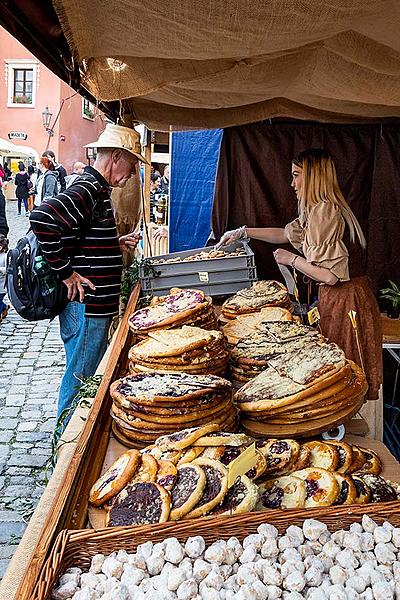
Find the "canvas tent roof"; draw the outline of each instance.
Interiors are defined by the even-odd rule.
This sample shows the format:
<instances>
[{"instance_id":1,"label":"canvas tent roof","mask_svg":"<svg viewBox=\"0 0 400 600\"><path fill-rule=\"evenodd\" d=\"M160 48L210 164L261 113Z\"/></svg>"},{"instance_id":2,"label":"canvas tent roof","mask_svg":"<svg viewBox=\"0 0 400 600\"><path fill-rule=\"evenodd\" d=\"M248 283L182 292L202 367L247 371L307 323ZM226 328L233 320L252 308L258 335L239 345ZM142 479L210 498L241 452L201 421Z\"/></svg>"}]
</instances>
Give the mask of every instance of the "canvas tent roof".
<instances>
[{"instance_id":1,"label":"canvas tent roof","mask_svg":"<svg viewBox=\"0 0 400 600\"><path fill-rule=\"evenodd\" d=\"M206 0L201 3L194 0L101 1L83 0L55 0L46 13L47 25L49 48L57 48L58 72L70 78L73 87L82 85L96 98L108 102L123 99L122 107L109 106L124 117L144 122L152 129L165 129L169 127L222 127L276 117L285 117L343 122L400 117L400 2L396 0L287 0ZM38 27L44 28L36 15L35 7L42 13L49 1L9 0L9 18L0 18L9 31L13 4L23 13L25 5L29 5L30 23L34 33ZM46 44L39 50L46 53Z\"/></svg>"}]
</instances>

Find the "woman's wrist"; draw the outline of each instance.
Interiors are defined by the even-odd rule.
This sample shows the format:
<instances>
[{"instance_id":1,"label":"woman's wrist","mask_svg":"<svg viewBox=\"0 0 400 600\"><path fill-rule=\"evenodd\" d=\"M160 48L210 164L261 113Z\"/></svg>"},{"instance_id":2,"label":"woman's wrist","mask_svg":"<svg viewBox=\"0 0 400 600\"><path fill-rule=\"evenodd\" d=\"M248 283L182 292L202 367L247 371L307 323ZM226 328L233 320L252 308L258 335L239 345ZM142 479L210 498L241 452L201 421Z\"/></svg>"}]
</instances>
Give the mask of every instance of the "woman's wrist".
<instances>
[{"instance_id":1,"label":"woman's wrist","mask_svg":"<svg viewBox=\"0 0 400 600\"><path fill-rule=\"evenodd\" d=\"M294 256L290 264L293 269L297 268L295 267L297 259L300 258L299 255L294 255Z\"/></svg>"}]
</instances>

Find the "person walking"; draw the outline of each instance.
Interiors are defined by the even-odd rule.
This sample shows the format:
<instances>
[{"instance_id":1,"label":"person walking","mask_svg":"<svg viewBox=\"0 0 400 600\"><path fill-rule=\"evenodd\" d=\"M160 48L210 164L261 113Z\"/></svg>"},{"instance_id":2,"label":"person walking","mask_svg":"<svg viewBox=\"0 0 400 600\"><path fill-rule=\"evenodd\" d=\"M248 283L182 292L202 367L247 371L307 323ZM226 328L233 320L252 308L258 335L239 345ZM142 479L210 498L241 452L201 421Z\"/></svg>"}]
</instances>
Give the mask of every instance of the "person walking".
<instances>
[{"instance_id":1,"label":"person walking","mask_svg":"<svg viewBox=\"0 0 400 600\"><path fill-rule=\"evenodd\" d=\"M243 226L224 234L217 246L225 245L245 236L274 244L291 244L300 254L280 248L273 253L277 263L290 266L319 283L318 306L320 316L320 327L323 335L343 349L347 357L364 368L368 383L367 400L377 400L379 388L383 379L382 352L382 328L379 308L366 274L366 241L360 225L341 192L338 182L333 158L327 151L320 149L311 149L300 153L292 161L292 186L297 196L299 216L283 228L254 228ZM372 414L375 410L367 405L366 412L370 412L369 424L378 438L382 435L382 422L373 423ZM359 345L348 313L352 310L357 313Z\"/></svg>"},{"instance_id":2,"label":"person walking","mask_svg":"<svg viewBox=\"0 0 400 600\"><path fill-rule=\"evenodd\" d=\"M33 166L34 165L29 165L27 170L30 182L29 190L28 203L28 211L30 212L33 210L35 197L35 192L34 192L38 175Z\"/></svg>"},{"instance_id":3,"label":"person walking","mask_svg":"<svg viewBox=\"0 0 400 600\"><path fill-rule=\"evenodd\" d=\"M15 176L16 195L18 203L18 215L22 215L21 214L22 203L24 206L26 216L29 216L28 205L28 198L30 191L31 186L29 176L26 170L23 162L19 162L18 167L19 172Z\"/></svg>"},{"instance_id":4,"label":"person walking","mask_svg":"<svg viewBox=\"0 0 400 600\"><path fill-rule=\"evenodd\" d=\"M66 177L65 179L67 188L81 175L82 175L84 171L85 165L83 162L77 161L74 164L72 174Z\"/></svg>"},{"instance_id":5,"label":"person walking","mask_svg":"<svg viewBox=\"0 0 400 600\"><path fill-rule=\"evenodd\" d=\"M134 250L141 235L130 233L118 238L110 196L112 187L124 187L130 178L137 175L137 161L147 162L141 154L140 137L135 130L118 125L108 124L98 139L87 147L97 147L97 156L93 166L86 166L82 175L62 193L50 198L31 213L30 222L39 242L46 261L67 287L69 303L59 317L61 337L64 343L66 355L66 368L60 387L58 403L58 417L63 416L64 425L68 419L80 384L77 377L87 377L94 374L107 346L107 335L112 316L118 313L122 268L122 250Z\"/></svg>"},{"instance_id":6,"label":"person walking","mask_svg":"<svg viewBox=\"0 0 400 600\"><path fill-rule=\"evenodd\" d=\"M67 171L62 164L57 163L56 159L55 154L52 150L46 150L42 155L42 157L46 157L50 159L54 165L54 169L58 178L59 190L57 191L61 192L66 189L66 181L65 179L67 175Z\"/></svg>"},{"instance_id":7,"label":"person walking","mask_svg":"<svg viewBox=\"0 0 400 600\"><path fill-rule=\"evenodd\" d=\"M41 157L39 163L39 174L37 178L34 190L35 193L34 206L39 206L48 198L55 196L58 192L57 181L57 174L54 169L54 165L50 159L46 157Z\"/></svg>"}]
</instances>

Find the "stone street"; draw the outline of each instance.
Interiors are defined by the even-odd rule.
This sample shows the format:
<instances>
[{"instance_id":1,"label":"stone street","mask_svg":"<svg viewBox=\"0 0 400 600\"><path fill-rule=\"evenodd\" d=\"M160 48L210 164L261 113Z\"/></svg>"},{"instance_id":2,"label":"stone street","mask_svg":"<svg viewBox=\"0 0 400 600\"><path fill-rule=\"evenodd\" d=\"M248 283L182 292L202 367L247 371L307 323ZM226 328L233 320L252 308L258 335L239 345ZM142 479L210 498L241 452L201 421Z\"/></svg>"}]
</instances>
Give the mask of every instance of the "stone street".
<instances>
[{"instance_id":1,"label":"stone street","mask_svg":"<svg viewBox=\"0 0 400 600\"><path fill-rule=\"evenodd\" d=\"M64 367L64 350L59 335L58 319L33 323L22 320L11 307L8 316L0 325L0 531L0 577L2 577L44 488L46 477L46 467L51 454L51 440L56 414L57 391ZM28 230L29 222L27 216L17 216L17 202L7 201L10 247Z\"/></svg>"}]
</instances>

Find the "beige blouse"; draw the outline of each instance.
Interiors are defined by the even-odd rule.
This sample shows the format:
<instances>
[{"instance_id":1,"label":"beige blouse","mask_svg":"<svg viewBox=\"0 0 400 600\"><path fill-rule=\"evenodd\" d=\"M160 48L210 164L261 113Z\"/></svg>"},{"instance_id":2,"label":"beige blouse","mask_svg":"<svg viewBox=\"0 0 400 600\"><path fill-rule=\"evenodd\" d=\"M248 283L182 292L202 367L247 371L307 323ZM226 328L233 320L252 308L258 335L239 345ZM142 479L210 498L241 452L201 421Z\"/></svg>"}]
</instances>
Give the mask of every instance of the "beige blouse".
<instances>
[{"instance_id":1,"label":"beige blouse","mask_svg":"<svg viewBox=\"0 0 400 600\"><path fill-rule=\"evenodd\" d=\"M285 232L291 244L302 253L307 261L315 265L328 269L341 281L349 281L348 251L343 241L345 222L339 207L328 201L322 201L311 209L307 222L303 226L298 218L286 225Z\"/></svg>"}]
</instances>

